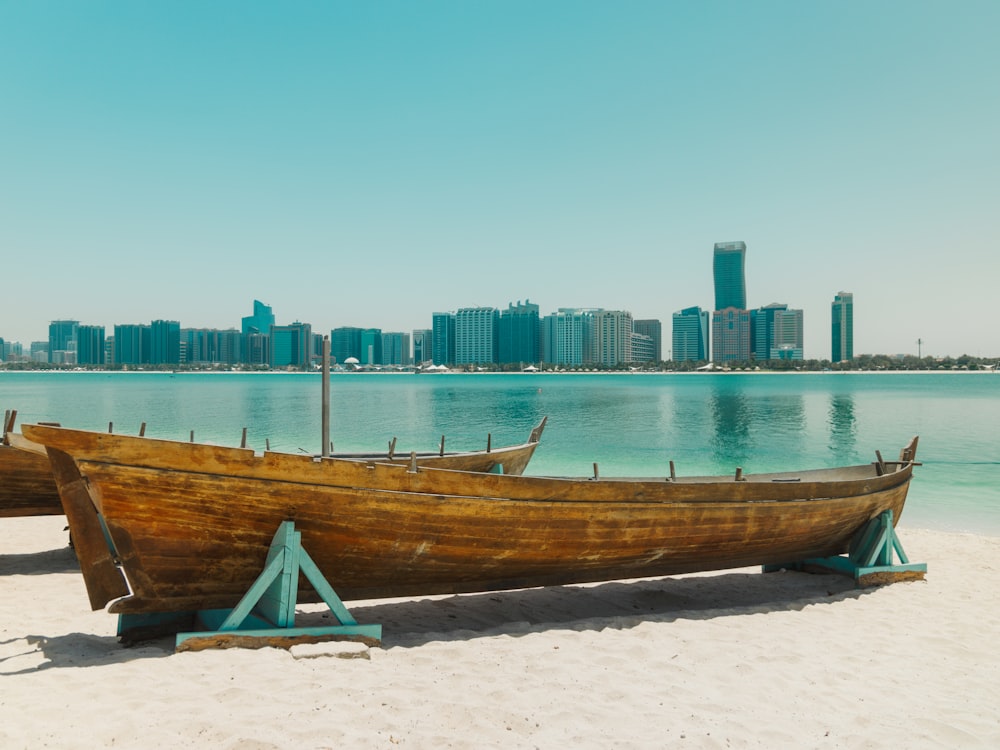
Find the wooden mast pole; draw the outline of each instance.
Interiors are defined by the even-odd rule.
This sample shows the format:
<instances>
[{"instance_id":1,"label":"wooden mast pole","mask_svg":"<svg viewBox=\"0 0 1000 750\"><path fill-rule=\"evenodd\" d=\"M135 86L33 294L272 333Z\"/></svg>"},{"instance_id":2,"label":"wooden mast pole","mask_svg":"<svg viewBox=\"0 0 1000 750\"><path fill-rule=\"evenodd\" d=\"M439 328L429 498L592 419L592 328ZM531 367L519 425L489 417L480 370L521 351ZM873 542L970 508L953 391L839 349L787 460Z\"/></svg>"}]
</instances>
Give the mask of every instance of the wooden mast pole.
<instances>
[{"instance_id":1,"label":"wooden mast pole","mask_svg":"<svg viewBox=\"0 0 1000 750\"><path fill-rule=\"evenodd\" d=\"M321 378L322 384L322 438L321 455L327 458L330 454L330 360L331 344L329 335L324 335L322 343L322 374Z\"/></svg>"}]
</instances>

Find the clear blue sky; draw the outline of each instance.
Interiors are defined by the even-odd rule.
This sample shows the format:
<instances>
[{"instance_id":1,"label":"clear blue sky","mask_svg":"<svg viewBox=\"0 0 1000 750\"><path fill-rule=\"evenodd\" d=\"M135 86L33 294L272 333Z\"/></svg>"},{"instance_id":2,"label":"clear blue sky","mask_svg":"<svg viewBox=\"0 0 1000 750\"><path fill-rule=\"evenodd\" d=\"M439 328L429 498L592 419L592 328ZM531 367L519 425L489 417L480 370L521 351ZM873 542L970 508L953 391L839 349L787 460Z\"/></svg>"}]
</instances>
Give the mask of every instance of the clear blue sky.
<instances>
[{"instance_id":1,"label":"clear blue sky","mask_svg":"<svg viewBox=\"0 0 1000 750\"><path fill-rule=\"evenodd\" d=\"M1000 355L1000 43L1000 2L847 1L645 2L188 2L0 0L0 337L27 342L46 338L48 321L65 317L100 326L175 318L185 327L237 327L256 297L273 307L278 323L309 322L320 332L346 325L402 330L429 327L433 311L530 299L546 314L560 307L602 307L662 320L667 341L674 310L713 305L711 266L714 242L746 241L748 306L780 302L805 311L807 358L829 358L830 301L839 290L855 293L855 352L897 353L951 354Z\"/></svg>"}]
</instances>

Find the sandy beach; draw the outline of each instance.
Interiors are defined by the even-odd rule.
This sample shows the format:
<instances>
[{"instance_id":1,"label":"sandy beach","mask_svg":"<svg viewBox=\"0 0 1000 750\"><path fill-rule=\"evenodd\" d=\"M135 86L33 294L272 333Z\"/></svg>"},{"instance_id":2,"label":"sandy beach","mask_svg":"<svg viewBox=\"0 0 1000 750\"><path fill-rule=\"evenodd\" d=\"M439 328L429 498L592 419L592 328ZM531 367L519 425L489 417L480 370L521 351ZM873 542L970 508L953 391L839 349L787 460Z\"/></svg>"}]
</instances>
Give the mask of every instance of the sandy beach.
<instances>
[{"instance_id":1,"label":"sandy beach","mask_svg":"<svg viewBox=\"0 0 1000 750\"><path fill-rule=\"evenodd\" d=\"M659 579L460 596L348 603L358 622L383 624L382 648L335 644L280 649L174 652L171 638L124 649L115 639L116 616L90 610L62 517L5 519L0 554L0 744L5 748L143 747L294 748L670 747L911 748L1000 747L1000 675L996 645L1000 638L1000 597L996 592L1000 538L950 534L899 527L909 559L928 564L927 580L859 591L848 578L787 572L764 575L754 568ZM311 606L299 624L320 617Z\"/></svg>"}]
</instances>

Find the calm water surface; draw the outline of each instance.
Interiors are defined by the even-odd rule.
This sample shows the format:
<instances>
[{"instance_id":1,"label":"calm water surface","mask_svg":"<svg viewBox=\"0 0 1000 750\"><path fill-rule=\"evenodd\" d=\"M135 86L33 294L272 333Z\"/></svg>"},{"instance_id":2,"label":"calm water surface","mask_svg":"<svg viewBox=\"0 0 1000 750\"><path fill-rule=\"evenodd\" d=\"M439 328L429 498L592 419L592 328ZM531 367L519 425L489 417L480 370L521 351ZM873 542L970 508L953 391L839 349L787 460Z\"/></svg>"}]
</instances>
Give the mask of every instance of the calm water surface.
<instances>
[{"instance_id":1,"label":"calm water surface","mask_svg":"<svg viewBox=\"0 0 1000 750\"><path fill-rule=\"evenodd\" d=\"M1000 535L1000 376L987 373L921 373L731 374L681 375L434 374L429 375L336 374L331 377L331 435L336 451L383 449L394 436L400 451L435 449L444 434L447 449L483 448L490 433L494 445L521 442L544 415L550 420L528 474L591 474L596 461L602 475L666 475L673 459L678 474L730 474L738 465L747 473L869 462L877 449L891 460L912 435L920 435L918 468L902 522L908 525ZM244 426L251 446L262 450L267 439L274 450L319 452L321 437L321 383L319 374L30 373L0 372L0 409L18 409L18 423L53 420L72 427L136 433L143 421L149 436L187 440L193 429L197 440L238 446Z\"/></svg>"}]
</instances>

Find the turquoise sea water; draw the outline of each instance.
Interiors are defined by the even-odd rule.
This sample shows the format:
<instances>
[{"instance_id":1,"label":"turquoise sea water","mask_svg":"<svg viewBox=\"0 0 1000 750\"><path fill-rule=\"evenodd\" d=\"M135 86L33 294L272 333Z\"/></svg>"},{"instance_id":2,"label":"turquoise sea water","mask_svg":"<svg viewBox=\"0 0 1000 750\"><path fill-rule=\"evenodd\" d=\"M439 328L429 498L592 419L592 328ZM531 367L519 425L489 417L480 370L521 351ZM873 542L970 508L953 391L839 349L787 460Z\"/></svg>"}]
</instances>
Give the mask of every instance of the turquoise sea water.
<instances>
[{"instance_id":1,"label":"turquoise sea water","mask_svg":"<svg viewBox=\"0 0 1000 750\"><path fill-rule=\"evenodd\" d=\"M395 435L399 451L435 449L444 434L447 449L482 449L490 433L495 446L523 441L544 415L549 423L528 474L591 475L596 461L601 475L665 476L673 459L678 474L729 474L739 465L747 473L869 462L878 448L885 459L894 459L911 436L920 435L917 472L902 521L904 525L1000 535L1000 375L985 373L936 373L706 374L681 375L599 374L436 374L432 375L336 374L331 377L331 435L336 451L382 450ZM193 429L196 440L238 446L244 426L251 448L293 451L319 452L321 439L321 379L319 374L243 374L0 372L0 410L17 409L19 422L54 421L73 427L135 433L145 421L147 436L187 440Z\"/></svg>"}]
</instances>

